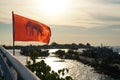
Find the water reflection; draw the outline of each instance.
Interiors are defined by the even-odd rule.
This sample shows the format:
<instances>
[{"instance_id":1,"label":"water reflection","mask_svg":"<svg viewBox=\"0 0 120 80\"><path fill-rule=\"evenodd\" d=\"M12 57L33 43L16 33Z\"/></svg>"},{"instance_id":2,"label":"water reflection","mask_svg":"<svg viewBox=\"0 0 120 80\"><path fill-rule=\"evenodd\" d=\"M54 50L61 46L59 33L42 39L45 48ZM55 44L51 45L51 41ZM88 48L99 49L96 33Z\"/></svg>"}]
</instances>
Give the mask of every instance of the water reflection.
<instances>
[{"instance_id":1,"label":"water reflection","mask_svg":"<svg viewBox=\"0 0 120 80\"><path fill-rule=\"evenodd\" d=\"M58 62L62 60L58 58L53 55L51 55L45 59L43 60L51 67L52 70L57 71L60 69L66 68L65 67L65 66L63 62ZM38 58L40 59L35 60L38 62L44 59Z\"/></svg>"},{"instance_id":2,"label":"water reflection","mask_svg":"<svg viewBox=\"0 0 120 80\"><path fill-rule=\"evenodd\" d=\"M45 59L45 61L50 67L51 65L52 70L57 71L60 69L64 68L68 68L69 70L69 74L67 74L71 76L76 80L116 80L114 79L113 79L105 75L100 74L96 73L95 72L93 68L89 66L85 65L80 62L74 60L70 60L66 59L65 60L64 62L61 62L60 63L61 59L57 57L53 54L49 54L51 55ZM57 50L59 49L52 49L48 51L51 53L52 53L56 51ZM68 51L66 49L63 50Z\"/></svg>"}]
</instances>

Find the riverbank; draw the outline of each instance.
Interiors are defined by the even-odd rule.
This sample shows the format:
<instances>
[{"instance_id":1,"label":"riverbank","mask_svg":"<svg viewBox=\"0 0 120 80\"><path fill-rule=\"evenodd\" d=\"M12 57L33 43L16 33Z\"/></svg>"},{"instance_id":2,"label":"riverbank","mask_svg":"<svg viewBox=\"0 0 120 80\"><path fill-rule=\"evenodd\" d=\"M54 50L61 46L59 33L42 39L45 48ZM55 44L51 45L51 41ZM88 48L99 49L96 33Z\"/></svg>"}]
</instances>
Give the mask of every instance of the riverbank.
<instances>
[{"instance_id":1,"label":"riverbank","mask_svg":"<svg viewBox=\"0 0 120 80\"><path fill-rule=\"evenodd\" d=\"M71 59L79 61L85 64L94 68L95 72L102 74L107 75L115 79L120 79L120 56L117 52L113 52L113 50L111 48L107 47L97 47L95 48L89 48L85 50L81 53L78 52L73 50L68 50L68 51L67 53L63 51L60 50L55 52L56 55L58 55L58 57L65 59Z\"/></svg>"},{"instance_id":2,"label":"riverbank","mask_svg":"<svg viewBox=\"0 0 120 80\"><path fill-rule=\"evenodd\" d=\"M95 72L102 74L107 75L111 77L116 79L120 79L120 65L118 64L112 64L106 65L108 64L102 64L94 59L92 58L85 57L83 56L79 56L79 60L76 61L79 61L85 64L94 68Z\"/></svg>"},{"instance_id":3,"label":"riverbank","mask_svg":"<svg viewBox=\"0 0 120 80\"><path fill-rule=\"evenodd\" d=\"M85 50L82 51L84 52L77 52L77 50L68 50L68 52L62 51L64 50L59 50L54 53L60 58L65 59L71 59L79 61L85 64L94 68L95 72L107 75L111 77L116 79L120 79L120 54L119 56L118 52L115 52L111 49L113 48L105 47L90 47Z\"/></svg>"}]
</instances>

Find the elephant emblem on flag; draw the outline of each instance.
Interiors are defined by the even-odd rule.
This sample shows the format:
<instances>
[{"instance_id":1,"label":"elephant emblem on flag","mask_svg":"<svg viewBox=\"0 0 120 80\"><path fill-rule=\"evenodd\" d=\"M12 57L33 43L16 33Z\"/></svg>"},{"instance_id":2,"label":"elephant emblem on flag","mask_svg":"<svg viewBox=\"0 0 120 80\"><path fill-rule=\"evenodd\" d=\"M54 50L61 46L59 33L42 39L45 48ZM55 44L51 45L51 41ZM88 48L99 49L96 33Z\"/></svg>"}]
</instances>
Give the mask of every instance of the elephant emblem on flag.
<instances>
[{"instance_id":1,"label":"elephant emblem on flag","mask_svg":"<svg viewBox=\"0 0 120 80\"><path fill-rule=\"evenodd\" d=\"M40 36L38 35L42 36L43 32L43 28L41 26L30 21L27 22L25 28L26 26L26 35L31 36ZM37 32L37 34L34 33Z\"/></svg>"}]
</instances>

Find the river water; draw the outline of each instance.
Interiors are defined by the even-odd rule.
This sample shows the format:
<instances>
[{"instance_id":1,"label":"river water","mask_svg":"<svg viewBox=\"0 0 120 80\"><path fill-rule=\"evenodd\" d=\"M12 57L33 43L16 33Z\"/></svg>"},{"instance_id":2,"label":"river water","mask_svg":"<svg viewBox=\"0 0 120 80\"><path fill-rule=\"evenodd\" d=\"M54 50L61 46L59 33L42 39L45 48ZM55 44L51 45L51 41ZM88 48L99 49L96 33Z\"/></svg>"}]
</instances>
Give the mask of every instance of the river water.
<instances>
[{"instance_id":1,"label":"river water","mask_svg":"<svg viewBox=\"0 0 120 80\"><path fill-rule=\"evenodd\" d=\"M52 70L57 71L60 69L67 68L69 69L69 71L68 75L71 76L72 76L73 79L78 80L118 80L116 79L110 78L109 76L100 74L95 72L93 68L89 66L83 64L83 63L73 60L65 59L65 61L61 61L61 59L57 57L53 54L51 53L53 52L54 52L58 49L51 49L48 51L52 54L49 55L51 56L49 56L45 59L44 59L46 63L50 66ZM17 58L21 63L25 65L26 63L26 59L28 58L19 54L20 50L15 50L16 54L15 58ZM37 62L41 61L40 57L38 60L37 58ZM12 50L7 50L11 53L12 53Z\"/></svg>"}]
</instances>

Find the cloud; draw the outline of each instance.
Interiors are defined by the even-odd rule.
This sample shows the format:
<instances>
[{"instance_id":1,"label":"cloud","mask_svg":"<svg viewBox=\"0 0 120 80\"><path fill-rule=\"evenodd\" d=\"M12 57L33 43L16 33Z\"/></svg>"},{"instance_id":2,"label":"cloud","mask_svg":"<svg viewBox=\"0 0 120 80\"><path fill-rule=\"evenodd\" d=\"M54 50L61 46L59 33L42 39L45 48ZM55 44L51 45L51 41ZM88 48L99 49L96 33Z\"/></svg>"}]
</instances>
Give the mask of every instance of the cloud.
<instances>
[{"instance_id":1,"label":"cloud","mask_svg":"<svg viewBox=\"0 0 120 80\"><path fill-rule=\"evenodd\" d=\"M97 0L104 3L115 4L120 4L120 0Z\"/></svg>"},{"instance_id":2,"label":"cloud","mask_svg":"<svg viewBox=\"0 0 120 80\"><path fill-rule=\"evenodd\" d=\"M120 25L112 25L108 27L111 29L120 29Z\"/></svg>"},{"instance_id":3,"label":"cloud","mask_svg":"<svg viewBox=\"0 0 120 80\"><path fill-rule=\"evenodd\" d=\"M96 27L88 29L89 34L92 34L95 35L93 34L98 35L106 36L104 35L111 36L119 36L120 32L120 25L110 25L106 26Z\"/></svg>"},{"instance_id":4,"label":"cloud","mask_svg":"<svg viewBox=\"0 0 120 80\"><path fill-rule=\"evenodd\" d=\"M120 25L113 25L109 26L109 29L114 32L119 34L116 35L119 35L120 33Z\"/></svg>"},{"instance_id":5,"label":"cloud","mask_svg":"<svg viewBox=\"0 0 120 80\"><path fill-rule=\"evenodd\" d=\"M52 28L75 28L84 29L86 28L82 26L78 26L66 25L51 25Z\"/></svg>"},{"instance_id":6,"label":"cloud","mask_svg":"<svg viewBox=\"0 0 120 80\"><path fill-rule=\"evenodd\" d=\"M120 0L90 0L88 1L95 2L105 4L120 4ZM85 0L87 1L89 0Z\"/></svg>"},{"instance_id":7,"label":"cloud","mask_svg":"<svg viewBox=\"0 0 120 80\"><path fill-rule=\"evenodd\" d=\"M92 27L104 25L104 23L105 22L109 22L107 24L110 22L118 22L120 21L120 17L119 15L120 11L118 11L119 7L120 6L104 5L107 3L112 4L116 4L120 3L120 1L118 0L87 0L73 0L73 3L71 3L71 7L69 8L68 12L64 14L65 15L60 17L54 18L48 17L47 15L43 15L43 14L40 8L40 4L39 0L38 1L34 1L32 0L28 2L29 1L21 2L23 3L18 2L21 0L16 1L14 0L12 2L10 1L2 1L1 5L0 7L4 9L2 9L4 13L4 14L2 13L4 17L0 17L0 21L2 22L11 23L11 13L7 13L12 9L16 11L15 12L26 17L34 19L51 25L52 24L59 24L64 25L80 26L87 28L91 28ZM101 21L105 21L103 22ZM110 15L107 15L108 14ZM115 15L117 16L114 16Z\"/></svg>"},{"instance_id":8,"label":"cloud","mask_svg":"<svg viewBox=\"0 0 120 80\"><path fill-rule=\"evenodd\" d=\"M119 16L109 15L103 14L105 15L97 14L92 16L95 17L93 18L103 21L120 21L120 17Z\"/></svg>"},{"instance_id":9,"label":"cloud","mask_svg":"<svg viewBox=\"0 0 120 80\"><path fill-rule=\"evenodd\" d=\"M4 23L9 24L11 20L10 18L4 17L0 17L0 23Z\"/></svg>"},{"instance_id":10,"label":"cloud","mask_svg":"<svg viewBox=\"0 0 120 80\"><path fill-rule=\"evenodd\" d=\"M95 31L105 30L103 31L107 30L111 31L113 29L120 29L120 24L118 25L113 25L104 26L102 27L103 26L99 27L90 28L89 30L97 30Z\"/></svg>"}]
</instances>

